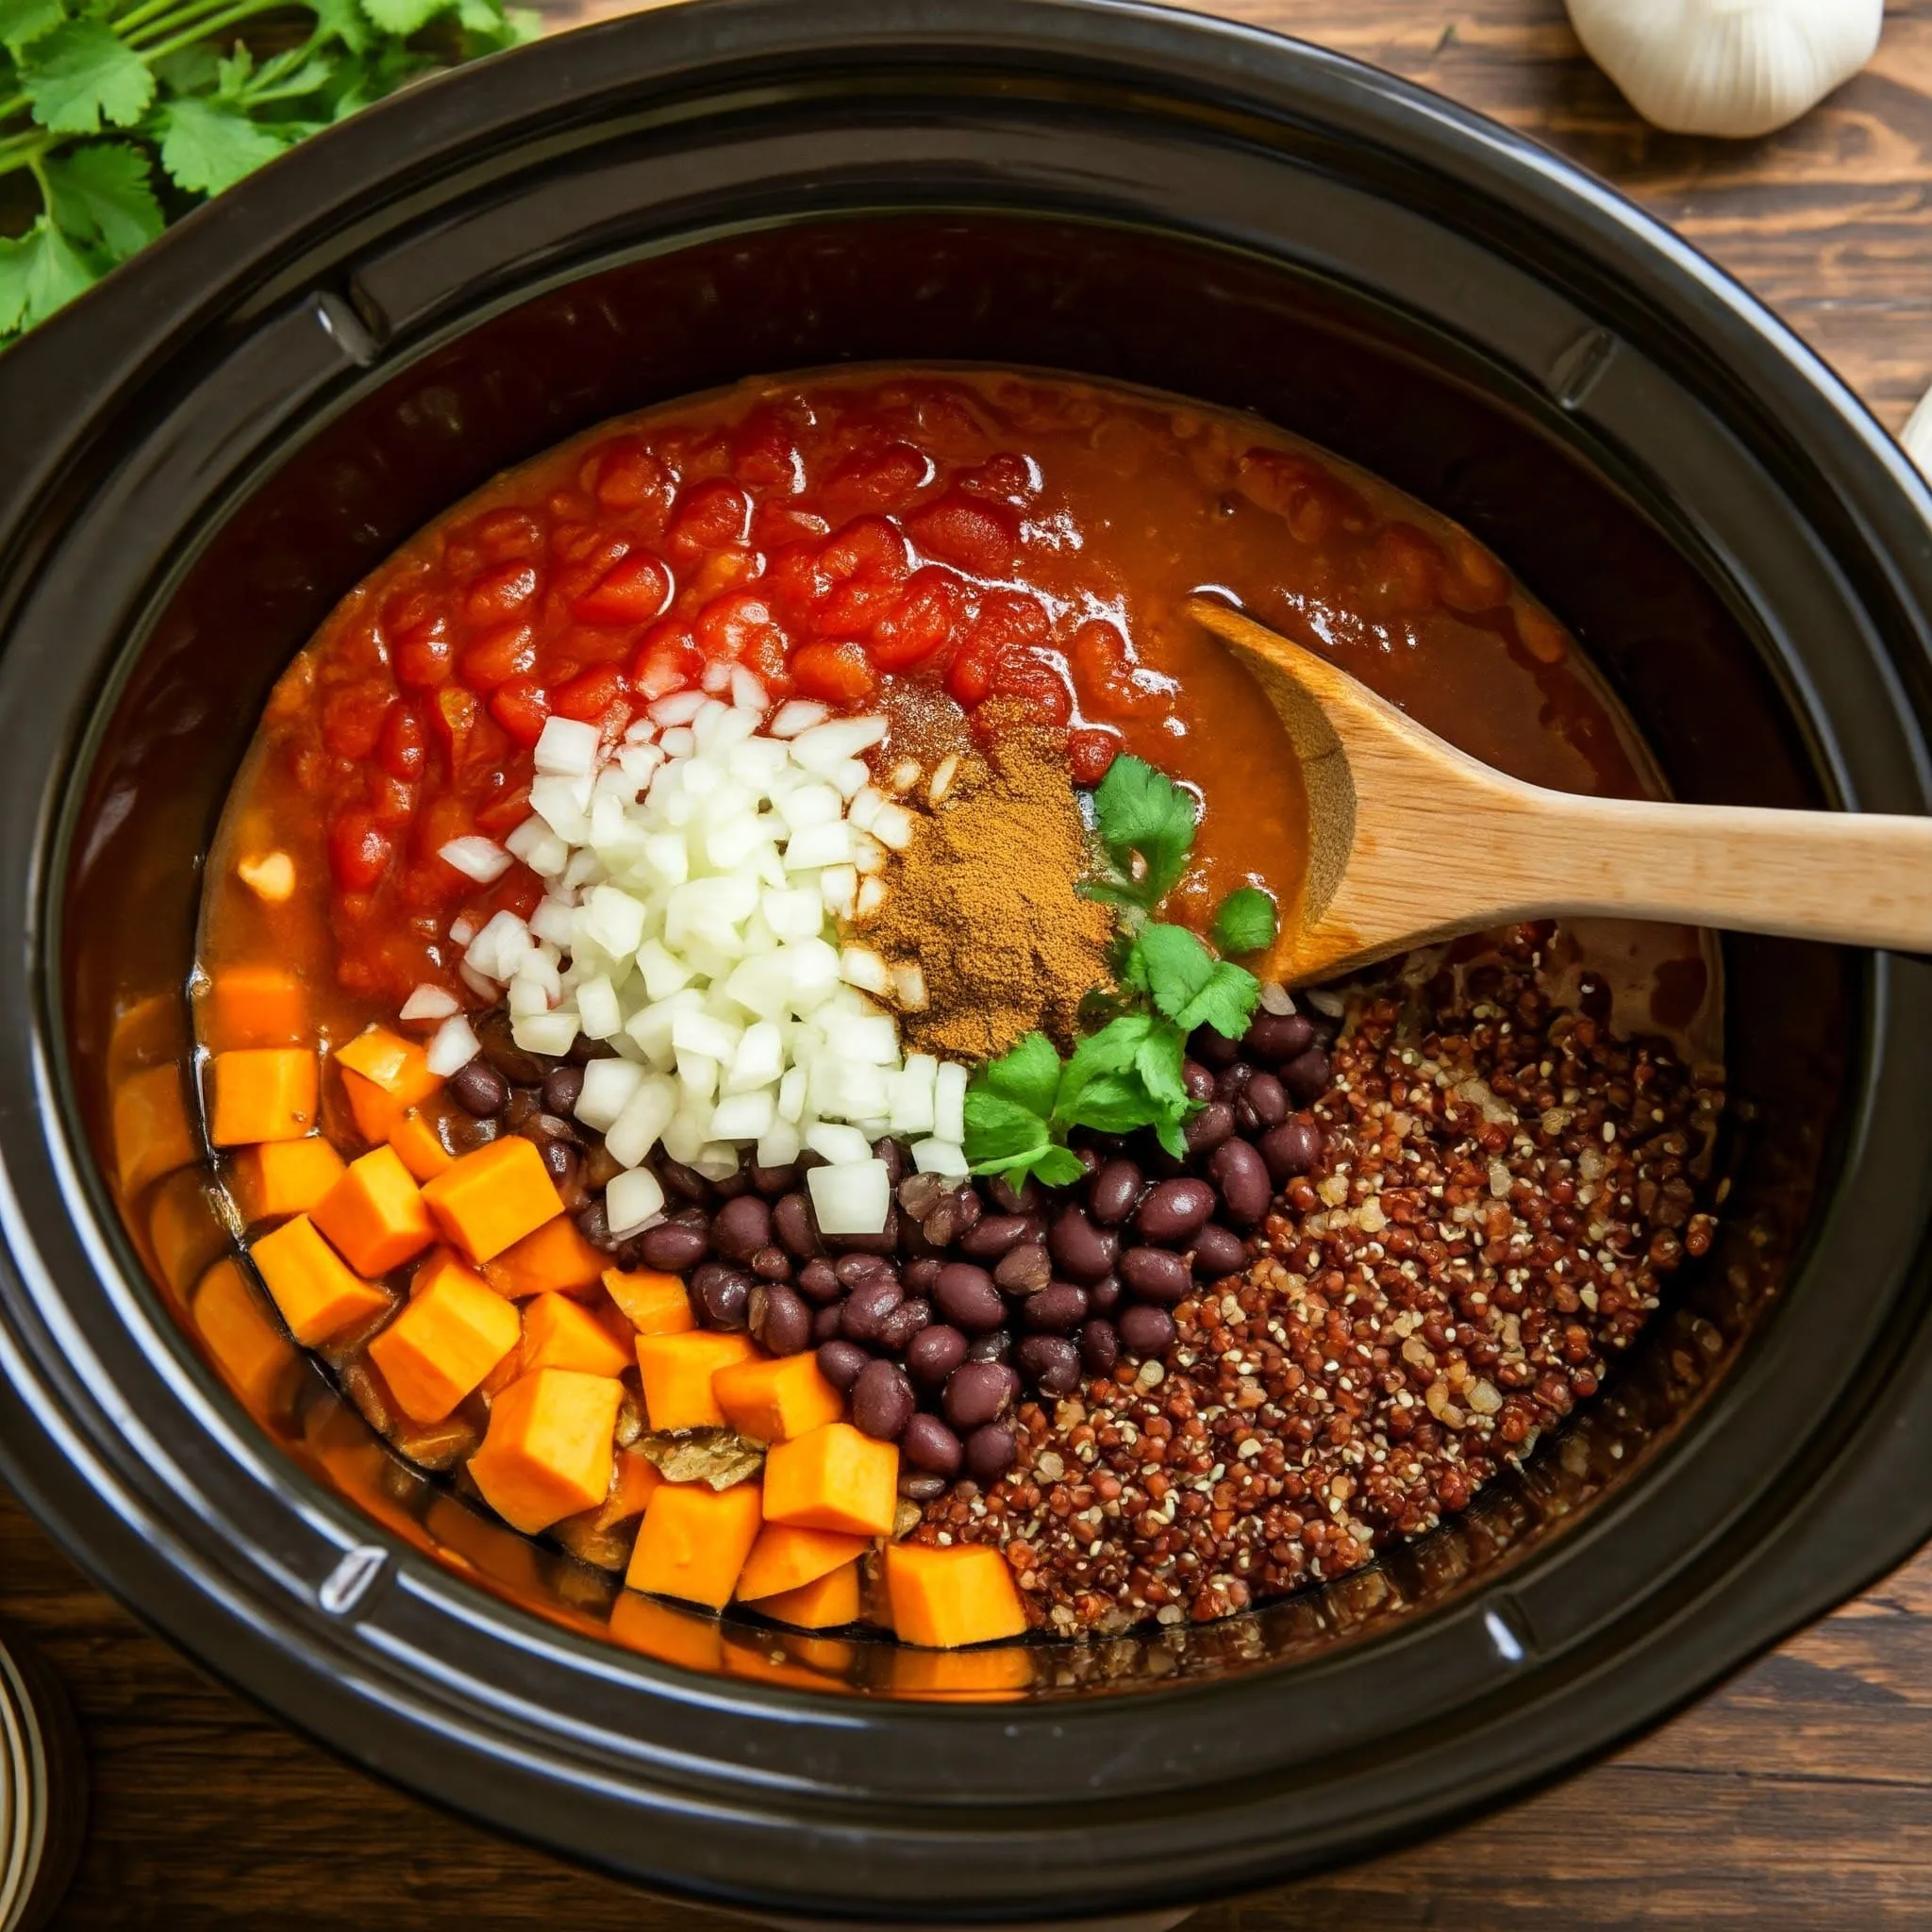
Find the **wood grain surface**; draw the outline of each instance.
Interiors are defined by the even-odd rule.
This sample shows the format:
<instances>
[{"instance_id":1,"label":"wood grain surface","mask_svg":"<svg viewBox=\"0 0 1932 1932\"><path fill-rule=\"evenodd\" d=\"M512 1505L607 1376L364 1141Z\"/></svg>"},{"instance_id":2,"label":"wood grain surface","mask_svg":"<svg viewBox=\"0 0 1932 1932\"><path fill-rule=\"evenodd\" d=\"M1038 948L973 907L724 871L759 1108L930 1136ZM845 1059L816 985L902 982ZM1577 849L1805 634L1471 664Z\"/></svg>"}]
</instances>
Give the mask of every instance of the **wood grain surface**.
<instances>
[{"instance_id":1,"label":"wood grain surface","mask_svg":"<svg viewBox=\"0 0 1932 1932\"><path fill-rule=\"evenodd\" d=\"M1191 1924L1201 1932L1619 1932L1628 1928L1821 1932L1932 1924L1932 1556L1925 1556L1616 1759L1488 1820L1360 1868L1205 1911ZM0 1619L31 1636L63 1676L83 1719L93 1790L89 1846L59 1927L278 1928L569 1926L572 1932L721 1932L732 1921L627 1891L498 1840L365 1779L213 1685L84 1581L10 1500L0 1494ZM1875 65L1793 129L1737 145L1664 136L1642 126L1581 54L1554 0L1224 0L1217 10L1341 48L1492 114L1603 174L1679 228L1779 309L1896 429L1932 378L1932 0L1892 0ZM622 9L593 2L548 8L557 25Z\"/></svg>"}]
</instances>

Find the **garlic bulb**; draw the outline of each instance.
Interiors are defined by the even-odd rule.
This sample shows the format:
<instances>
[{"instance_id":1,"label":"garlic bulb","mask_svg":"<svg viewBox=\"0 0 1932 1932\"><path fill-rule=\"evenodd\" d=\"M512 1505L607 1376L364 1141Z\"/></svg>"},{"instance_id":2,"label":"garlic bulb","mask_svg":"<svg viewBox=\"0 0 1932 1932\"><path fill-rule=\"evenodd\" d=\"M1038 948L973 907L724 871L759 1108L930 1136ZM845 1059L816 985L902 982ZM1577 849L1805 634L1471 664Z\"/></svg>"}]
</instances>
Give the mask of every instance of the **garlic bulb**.
<instances>
[{"instance_id":1,"label":"garlic bulb","mask_svg":"<svg viewBox=\"0 0 1932 1932\"><path fill-rule=\"evenodd\" d=\"M1885 0L1566 0L1572 23L1585 48L1646 119L1666 130L1742 138L1762 135L1792 122L1867 63L1877 46Z\"/></svg>"}]
</instances>

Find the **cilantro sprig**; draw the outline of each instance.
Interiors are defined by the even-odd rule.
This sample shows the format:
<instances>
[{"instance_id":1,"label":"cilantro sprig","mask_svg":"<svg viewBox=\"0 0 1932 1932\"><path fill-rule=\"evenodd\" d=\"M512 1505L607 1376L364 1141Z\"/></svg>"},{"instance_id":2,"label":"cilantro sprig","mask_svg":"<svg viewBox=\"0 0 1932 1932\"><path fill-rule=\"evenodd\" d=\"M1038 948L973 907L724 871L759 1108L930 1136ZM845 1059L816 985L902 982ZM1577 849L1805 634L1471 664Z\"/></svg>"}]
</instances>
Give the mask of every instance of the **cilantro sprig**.
<instances>
[{"instance_id":1,"label":"cilantro sprig","mask_svg":"<svg viewBox=\"0 0 1932 1932\"><path fill-rule=\"evenodd\" d=\"M1185 874L1199 820L1193 796L1141 759L1123 755L1092 794L1093 830L1111 871L1081 891L1122 910L1114 1015L1063 1058L1045 1035L1033 1032L976 1074L965 1097L966 1154L974 1173L1002 1175L1016 1187L1031 1174L1049 1186L1070 1184L1083 1170L1067 1139L1075 1127L1118 1134L1149 1127L1176 1158L1185 1152L1184 1127L1196 1106L1187 1095L1183 1075L1187 1036L1203 1025L1232 1039L1244 1033L1259 998L1259 983L1250 972L1212 951L1192 930L1151 917ZM1221 952L1256 952L1273 941L1275 920L1274 902L1257 888L1242 888L1223 903L1212 924Z\"/></svg>"},{"instance_id":2,"label":"cilantro sprig","mask_svg":"<svg viewBox=\"0 0 1932 1932\"><path fill-rule=\"evenodd\" d=\"M53 313L159 234L167 222L226 188L299 140L427 71L531 38L536 17L494 0L0 0L0 348Z\"/></svg>"}]
</instances>

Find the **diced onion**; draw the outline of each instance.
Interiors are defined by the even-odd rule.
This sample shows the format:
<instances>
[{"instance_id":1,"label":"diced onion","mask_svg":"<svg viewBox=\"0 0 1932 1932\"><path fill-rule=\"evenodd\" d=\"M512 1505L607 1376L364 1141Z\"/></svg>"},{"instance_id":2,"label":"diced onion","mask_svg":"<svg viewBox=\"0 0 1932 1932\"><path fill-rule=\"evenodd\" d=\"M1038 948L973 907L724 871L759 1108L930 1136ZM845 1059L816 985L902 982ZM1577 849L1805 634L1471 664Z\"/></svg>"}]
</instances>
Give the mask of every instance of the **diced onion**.
<instances>
[{"instance_id":1,"label":"diced onion","mask_svg":"<svg viewBox=\"0 0 1932 1932\"><path fill-rule=\"evenodd\" d=\"M512 856L493 841L477 835L470 835L449 841L439 849L439 857L467 877L478 883L491 883L508 870L512 861Z\"/></svg>"},{"instance_id":2,"label":"diced onion","mask_svg":"<svg viewBox=\"0 0 1932 1932\"><path fill-rule=\"evenodd\" d=\"M841 977L864 991L883 994L891 988L891 968L882 957L869 948L847 944L841 953Z\"/></svg>"},{"instance_id":3,"label":"diced onion","mask_svg":"<svg viewBox=\"0 0 1932 1932\"><path fill-rule=\"evenodd\" d=\"M937 1069L935 1084L935 1136L942 1141L963 1144L965 1137L964 1103L967 1081L967 1068L956 1062L943 1062Z\"/></svg>"},{"instance_id":4,"label":"diced onion","mask_svg":"<svg viewBox=\"0 0 1932 1932\"><path fill-rule=\"evenodd\" d=\"M767 729L770 736L782 740L791 740L824 722L830 715L827 707L815 701L792 699L780 706L768 723Z\"/></svg>"},{"instance_id":5,"label":"diced onion","mask_svg":"<svg viewBox=\"0 0 1932 1932\"><path fill-rule=\"evenodd\" d=\"M900 1009L908 1012L923 1012L928 1005L928 994L923 968L917 961L894 963L891 969L893 997Z\"/></svg>"},{"instance_id":6,"label":"diced onion","mask_svg":"<svg viewBox=\"0 0 1932 1932\"><path fill-rule=\"evenodd\" d=\"M614 1175L607 1187L605 1204L609 1232L620 1240L633 1234L660 1218L665 1202L661 1184L649 1170L639 1167Z\"/></svg>"},{"instance_id":7,"label":"diced onion","mask_svg":"<svg viewBox=\"0 0 1932 1932\"><path fill-rule=\"evenodd\" d=\"M706 697L701 691L689 690L671 693L655 701L648 708L648 714L653 723L661 728L686 725L702 707Z\"/></svg>"},{"instance_id":8,"label":"diced onion","mask_svg":"<svg viewBox=\"0 0 1932 1932\"><path fill-rule=\"evenodd\" d=\"M555 715L546 719L534 748L533 758L536 773L574 777L591 775L596 768L600 744L599 727L588 723Z\"/></svg>"},{"instance_id":9,"label":"diced onion","mask_svg":"<svg viewBox=\"0 0 1932 1932\"><path fill-rule=\"evenodd\" d=\"M434 984L423 983L414 989L400 1008L398 1016L403 1022L441 1021L459 1011L459 1004L453 994Z\"/></svg>"},{"instance_id":10,"label":"diced onion","mask_svg":"<svg viewBox=\"0 0 1932 1932\"><path fill-rule=\"evenodd\" d=\"M425 1058L428 1071L441 1078L448 1078L478 1056L481 1050L478 1039L466 1018L458 1013L445 1020L429 1041Z\"/></svg>"},{"instance_id":11,"label":"diced onion","mask_svg":"<svg viewBox=\"0 0 1932 1932\"><path fill-rule=\"evenodd\" d=\"M803 1130L805 1144L833 1167L865 1162L872 1158L872 1148L864 1134L857 1127L818 1121Z\"/></svg>"},{"instance_id":12,"label":"diced onion","mask_svg":"<svg viewBox=\"0 0 1932 1932\"><path fill-rule=\"evenodd\" d=\"M811 1169L806 1176L815 1218L822 1233L832 1236L878 1234L884 1231L890 1211L891 1191L890 1176L884 1160L870 1158L850 1163Z\"/></svg>"},{"instance_id":13,"label":"diced onion","mask_svg":"<svg viewBox=\"0 0 1932 1932\"><path fill-rule=\"evenodd\" d=\"M913 1143L909 1149L917 1172L936 1174L947 1177L966 1178L971 1171L962 1148L958 1143L935 1138L929 1138Z\"/></svg>"}]
</instances>

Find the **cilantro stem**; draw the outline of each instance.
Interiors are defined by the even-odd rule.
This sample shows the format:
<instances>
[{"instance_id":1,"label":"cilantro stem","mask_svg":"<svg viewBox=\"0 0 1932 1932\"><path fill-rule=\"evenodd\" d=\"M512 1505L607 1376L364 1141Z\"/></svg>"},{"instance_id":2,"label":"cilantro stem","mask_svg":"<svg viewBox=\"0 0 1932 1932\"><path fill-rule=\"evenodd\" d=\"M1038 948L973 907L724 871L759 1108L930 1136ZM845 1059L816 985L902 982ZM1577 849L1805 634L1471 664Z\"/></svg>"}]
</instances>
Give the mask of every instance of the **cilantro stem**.
<instances>
[{"instance_id":1,"label":"cilantro stem","mask_svg":"<svg viewBox=\"0 0 1932 1932\"><path fill-rule=\"evenodd\" d=\"M172 32L172 37L138 49L143 61L151 64L252 17L275 9L283 0L242 0L242 4L233 5L173 32L180 21L203 9L199 5L181 9L175 19L164 18L146 30L146 34ZM146 39L145 33L136 39Z\"/></svg>"}]
</instances>

